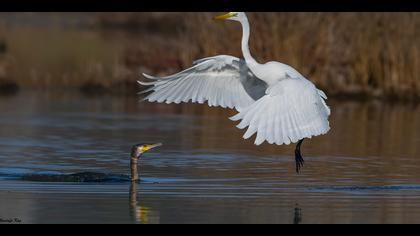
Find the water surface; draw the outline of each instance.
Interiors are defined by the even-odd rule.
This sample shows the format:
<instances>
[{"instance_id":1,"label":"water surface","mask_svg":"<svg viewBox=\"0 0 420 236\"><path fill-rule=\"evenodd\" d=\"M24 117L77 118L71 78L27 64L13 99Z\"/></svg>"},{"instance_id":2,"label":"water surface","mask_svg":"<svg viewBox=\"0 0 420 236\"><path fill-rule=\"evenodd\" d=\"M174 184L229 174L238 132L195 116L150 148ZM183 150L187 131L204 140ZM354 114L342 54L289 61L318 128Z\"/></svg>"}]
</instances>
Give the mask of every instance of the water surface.
<instances>
[{"instance_id":1,"label":"water surface","mask_svg":"<svg viewBox=\"0 0 420 236\"><path fill-rule=\"evenodd\" d=\"M0 217L2 221L17 218L24 223L420 223L420 133L420 105L328 101L332 111L331 130L328 134L305 141L302 147L305 164L301 174L295 174L293 146L253 145L253 140L242 140L243 131L235 129L235 123L227 119L234 111L195 105L165 105L140 102L138 98L111 96L86 97L76 92L21 91L17 96L0 97ZM89 171L119 175L129 175L129 153L132 145L143 142L162 142L164 146L146 154L141 161L140 172L142 180L137 186L129 182L75 183L24 181L18 177L33 174L47 174L58 175Z\"/></svg>"}]
</instances>

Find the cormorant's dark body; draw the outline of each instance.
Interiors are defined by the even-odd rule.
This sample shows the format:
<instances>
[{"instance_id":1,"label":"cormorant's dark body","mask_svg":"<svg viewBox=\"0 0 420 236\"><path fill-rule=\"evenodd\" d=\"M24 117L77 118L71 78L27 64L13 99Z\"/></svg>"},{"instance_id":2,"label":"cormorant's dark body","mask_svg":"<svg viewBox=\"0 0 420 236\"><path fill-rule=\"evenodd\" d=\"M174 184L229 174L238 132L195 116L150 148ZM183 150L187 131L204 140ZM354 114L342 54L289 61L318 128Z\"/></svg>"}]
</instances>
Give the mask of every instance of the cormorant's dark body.
<instances>
[{"instance_id":1,"label":"cormorant's dark body","mask_svg":"<svg viewBox=\"0 0 420 236\"><path fill-rule=\"evenodd\" d=\"M141 155L145 151L139 151L139 147L144 146L141 144L137 144L132 147L131 154L131 159L130 163L131 175L112 174L93 172L84 172L68 174L30 174L22 176L18 179L29 181L50 182L126 182L130 181L135 182L140 182L138 167L138 161Z\"/></svg>"},{"instance_id":2,"label":"cormorant's dark body","mask_svg":"<svg viewBox=\"0 0 420 236\"><path fill-rule=\"evenodd\" d=\"M33 174L25 175L20 178L23 180L29 181L50 182L126 182L130 181L130 176L126 175L111 174L92 172L79 172L81 173L65 174Z\"/></svg>"}]
</instances>

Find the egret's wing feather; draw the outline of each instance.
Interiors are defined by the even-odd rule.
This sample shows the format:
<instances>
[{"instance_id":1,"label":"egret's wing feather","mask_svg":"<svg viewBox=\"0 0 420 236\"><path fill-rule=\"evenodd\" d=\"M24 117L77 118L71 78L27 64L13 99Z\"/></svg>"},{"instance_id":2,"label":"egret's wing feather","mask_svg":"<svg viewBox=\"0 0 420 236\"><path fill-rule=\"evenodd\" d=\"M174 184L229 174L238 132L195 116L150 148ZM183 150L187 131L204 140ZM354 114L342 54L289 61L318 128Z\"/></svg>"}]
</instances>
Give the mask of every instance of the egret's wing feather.
<instances>
[{"instance_id":1,"label":"egret's wing feather","mask_svg":"<svg viewBox=\"0 0 420 236\"><path fill-rule=\"evenodd\" d=\"M279 145L294 143L304 138L308 138L326 133L330 129L328 119L330 113L329 109L324 100L324 93L316 88L313 84L306 80L297 78L290 78L280 81L279 83L267 90L267 94L250 106L230 118L235 121L240 120L242 121L236 126L241 129L249 127L243 137L246 139L257 133L255 144L259 145L265 141L271 144L275 143Z\"/></svg>"},{"instance_id":2,"label":"egret's wing feather","mask_svg":"<svg viewBox=\"0 0 420 236\"><path fill-rule=\"evenodd\" d=\"M173 75L162 77L156 77L144 74L144 76L152 81L150 82L138 81L139 84L146 86L152 86L139 93L143 93L152 92L143 99L154 103L155 102L178 103L183 102L203 103L207 101L209 106L220 106L226 108L236 108L238 111L252 104L257 99L263 96L266 88L266 84L254 76L249 70L244 61L232 56L221 55L221 56L210 57L198 60L194 62L192 67Z\"/></svg>"},{"instance_id":3,"label":"egret's wing feather","mask_svg":"<svg viewBox=\"0 0 420 236\"><path fill-rule=\"evenodd\" d=\"M326 112L328 116L331 114L331 110L330 109L327 105L325 101L327 98L326 94L321 90L318 89L317 91L318 93L323 99L320 100L322 100L322 104L324 105Z\"/></svg>"}]
</instances>

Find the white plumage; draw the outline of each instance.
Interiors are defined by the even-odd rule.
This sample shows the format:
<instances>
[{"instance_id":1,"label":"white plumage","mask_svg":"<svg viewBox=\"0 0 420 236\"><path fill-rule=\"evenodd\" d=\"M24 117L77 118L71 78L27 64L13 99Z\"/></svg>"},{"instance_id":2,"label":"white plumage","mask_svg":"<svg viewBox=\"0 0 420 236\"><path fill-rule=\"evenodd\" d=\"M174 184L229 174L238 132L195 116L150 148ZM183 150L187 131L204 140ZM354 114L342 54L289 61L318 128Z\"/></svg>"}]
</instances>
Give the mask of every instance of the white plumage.
<instances>
[{"instance_id":1,"label":"white plumage","mask_svg":"<svg viewBox=\"0 0 420 236\"><path fill-rule=\"evenodd\" d=\"M209 106L220 106L224 108L234 108L240 110L254 103L254 99L247 93L241 81L240 66L244 61L232 56L221 55L214 57L202 59L194 62L194 66L176 74L169 76L159 78L144 74L145 77L156 81L150 82L137 81L143 86L154 85L141 93L154 91L150 94L144 99L152 102L166 102L167 104L184 102L203 103L207 101ZM253 80L250 76L249 80Z\"/></svg>"},{"instance_id":2,"label":"white plumage","mask_svg":"<svg viewBox=\"0 0 420 236\"><path fill-rule=\"evenodd\" d=\"M249 24L245 13L239 12L232 12L216 18L238 21L242 24L243 33L242 42L242 50L244 59L223 55L197 60L192 67L174 75L163 77L144 76L153 82L138 82L142 85L153 86L142 92L152 92L144 99L153 102L160 102L173 103L188 102L203 103L207 101L209 106L220 106L226 108L235 108L239 113L230 119L241 122L236 126L241 129L248 128L243 137L247 139L256 134L255 144L259 145L266 141L271 144L280 145L294 143L310 137L327 133L330 129L328 120L330 110L323 99L327 99L326 95L292 67L278 62L269 62L261 65L255 61L250 54L248 45L249 35ZM300 159L300 141L297 148L299 153L296 157L298 171L304 159Z\"/></svg>"},{"instance_id":3,"label":"white plumage","mask_svg":"<svg viewBox=\"0 0 420 236\"><path fill-rule=\"evenodd\" d=\"M248 128L243 137L247 139L255 133L258 133L254 144L259 145L265 141L269 143L278 145L294 143L304 138L309 138L314 136L323 134L329 131L328 118L330 112L321 96L322 91L316 89L314 85L305 79L297 78L287 78L267 90L267 94L257 101L231 118L234 121L241 120L237 127L241 129Z\"/></svg>"}]
</instances>

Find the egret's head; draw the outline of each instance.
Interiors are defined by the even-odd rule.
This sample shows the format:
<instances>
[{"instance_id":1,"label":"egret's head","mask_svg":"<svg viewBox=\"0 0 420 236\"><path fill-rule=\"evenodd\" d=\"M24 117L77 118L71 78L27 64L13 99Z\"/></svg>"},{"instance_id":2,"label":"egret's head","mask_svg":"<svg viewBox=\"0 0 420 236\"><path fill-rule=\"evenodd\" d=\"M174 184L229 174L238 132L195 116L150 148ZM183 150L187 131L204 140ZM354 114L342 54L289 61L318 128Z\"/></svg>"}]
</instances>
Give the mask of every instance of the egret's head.
<instances>
[{"instance_id":1,"label":"egret's head","mask_svg":"<svg viewBox=\"0 0 420 236\"><path fill-rule=\"evenodd\" d=\"M133 146L132 148L131 157L134 158L140 158L140 157L143 153L148 152L148 151L157 147L162 146L162 144L161 143L157 143L155 144L138 144Z\"/></svg>"},{"instance_id":2,"label":"egret's head","mask_svg":"<svg viewBox=\"0 0 420 236\"><path fill-rule=\"evenodd\" d=\"M244 12L229 12L229 13L214 17L214 19L219 20L226 20L239 21L239 22L246 19L246 16Z\"/></svg>"}]
</instances>

